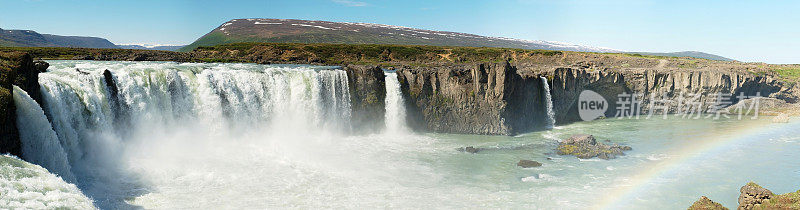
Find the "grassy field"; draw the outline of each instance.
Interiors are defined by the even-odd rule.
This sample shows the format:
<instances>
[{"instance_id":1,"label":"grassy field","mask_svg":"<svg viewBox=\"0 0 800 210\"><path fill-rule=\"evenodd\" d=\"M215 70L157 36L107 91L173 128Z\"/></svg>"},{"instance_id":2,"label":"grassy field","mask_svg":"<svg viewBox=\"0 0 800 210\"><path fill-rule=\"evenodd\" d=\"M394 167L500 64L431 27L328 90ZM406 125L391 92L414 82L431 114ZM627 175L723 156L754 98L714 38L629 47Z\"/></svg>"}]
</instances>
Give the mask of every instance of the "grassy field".
<instances>
[{"instance_id":1,"label":"grassy field","mask_svg":"<svg viewBox=\"0 0 800 210\"><path fill-rule=\"evenodd\" d=\"M277 62L309 61L313 63L336 64L350 63L375 64L394 62L426 63L431 62L469 63L474 62L499 62L511 59L516 56L558 56L564 52L559 51L510 49L506 48L471 47L455 47L412 45L386 45L364 44L310 44L288 43L233 43L207 47L199 47L194 52L201 57L222 60L230 60L253 61L253 55L257 55L263 60L269 60Z\"/></svg>"}]
</instances>

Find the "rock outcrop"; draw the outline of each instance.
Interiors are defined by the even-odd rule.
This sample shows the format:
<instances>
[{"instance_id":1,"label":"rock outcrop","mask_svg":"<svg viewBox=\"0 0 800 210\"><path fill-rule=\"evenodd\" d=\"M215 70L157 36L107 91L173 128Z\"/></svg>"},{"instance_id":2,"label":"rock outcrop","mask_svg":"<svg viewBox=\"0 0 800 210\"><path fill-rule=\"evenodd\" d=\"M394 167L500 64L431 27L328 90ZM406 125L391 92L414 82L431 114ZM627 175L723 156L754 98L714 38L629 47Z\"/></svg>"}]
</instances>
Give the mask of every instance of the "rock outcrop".
<instances>
[{"instance_id":1,"label":"rock outcrop","mask_svg":"<svg viewBox=\"0 0 800 210\"><path fill-rule=\"evenodd\" d=\"M747 210L754 209L765 203L769 202L770 199L776 195L769 190L768 190L752 182L751 182L740 188L740 195L738 199L739 206L736 208L742 210Z\"/></svg>"},{"instance_id":2,"label":"rock outcrop","mask_svg":"<svg viewBox=\"0 0 800 210\"><path fill-rule=\"evenodd\" d=\"M383 70L378 66L348 65L343 67L348 76L348 83L350 92L352 113L351 118L354 133L372 133L377 132L383 129L385 114L385 99L386 95L385 78Z\"/></svg>"},{"instance_id":3,"label":"rock outcrop","mask_svg":"<svg viewBox=\"0 0 800 210\"><path fill-rule=\"evenodd\" d=\"M511 135L525 132L544 127L545 117L542 82L538 77L520 75L515 67L506 62L504 63L426 67L402 67L397 71L398 77L406 103L408 124L416 130L449 133L485 134L492 135Z\"/></svg>"},{"instance_id":4,"label":"rock outcrop","mask_svg":"<svg viewBox=\"0 0 800 210\"><path fill-rule=\"evenodd\" d=\"M473 154L477 153L485 149L480 148L476 148L472 146L468 146L466 147L458 148L457 151L470 153Z\"/></svg>"},{"instance_id":5,"label":"rock outcrop","mask_svg":"<svg viewBox=\"0 0 800 210\"><path fill-rule=\"evenodd\" d=\"M25 53L15 52L9 53L0 53L0 153L8 153L19 156L21 155L21 145L16 124L16 108L13 99L13 86L15 85L26 91L35 100L41 104L42 100L38 82L38 74L46 69L48 65L42 61L37 61L36 65L29 54Z\"/></svg>"},{"instance_id":6,"label":"rock outcrop","mask_svg":"<svg viewBox=\"0 0 800 210\"><path fill-rule=\"evenodd\" d=\"M557 150L557 154L562 155L572 155L582 159L588 159L596 157L603 159L612 159L624 154L623 151L631 150L631 147L627 146L621 146L616 144L612 145L608 145L601 143L597 143L595 138L591 135L583 134L576 134L560 142Z\"/></svg>"},{"instance_id":7,"label":"rock outcrop","mask_svg":"<svg viewBox=\"0 0 800 210\"><path fill-rule=\"evenodd\" d=\"M699 200L693 203L688 209L689 210L727 210L729 209L725 207L718 203L711 200L705 196L702 196Z\"/></svg>"},{"instance_id":8,"label":"rock outcrop","mask_svg":"<svg viewBox=\"0 0 800 210\"><path fill-rule=\"evenodd\" d=\"M536 161L528 160L520 160L516 165L523 168L527 168L538 167L542 166L542 164Z\"/></svg>"},{"instance_id":9,"label":"rock outcrop","mask_svg":"<svg viewBox=\"0 0 800 210\"><path fill-rule=\"evenodd\" d=\"M738 199L738 203L737 210L768 209L800 209L800 190L793 192L779 195L775 194L769 190L762 187L755 183L751 182L740 188L740 195ZM689 209L727 209L703 196L703 197L692 205Z\"/></svg>"}]
</instances>

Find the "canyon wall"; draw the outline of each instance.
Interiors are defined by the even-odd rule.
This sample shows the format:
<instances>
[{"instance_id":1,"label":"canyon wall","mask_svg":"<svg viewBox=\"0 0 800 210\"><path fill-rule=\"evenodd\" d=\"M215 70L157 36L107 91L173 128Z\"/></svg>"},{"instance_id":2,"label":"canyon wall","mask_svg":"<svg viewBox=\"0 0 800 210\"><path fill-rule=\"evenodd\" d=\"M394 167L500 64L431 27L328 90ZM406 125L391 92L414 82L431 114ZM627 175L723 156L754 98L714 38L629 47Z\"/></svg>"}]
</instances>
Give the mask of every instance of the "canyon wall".
<instances>
[{"instance_id":1,"label":"canyon wall","mask_svg":"<svg viewBox=\"0 0 800 210\"><path fill-rule=\"evenodd\" d=\"M484 63L471 65L459 65L432 67L404 67L397 70L398 78L406 103L408 124L416 130L449 133L484 134L497 135L510 135L525 132L544 127L546 111L544 109L542 81L537 77L520 75L516 68L508 63Z\"/></svg>"},{"instance_id":2,"label":"canyon wall","mask_svg":"<svg viewBox=\"0 0 800 210\"><path fill-rule=\"evenodd\" d=\"M706 112L706 107L718 101L717 94L723 94L732 105L739 101L737 97L740 93L746 96L753 96L757 95L781 99L790 103L794 103L798 100L791 87L769 75L759 75L744 71L730 70L716 70L694 69L690 70L668 69L629 69L618 71L591 70L575 68L556 68L548 77L552 78L552 92L557 122L561 124L579 121L578 110L578 96L584 90L592 90L604 97L609 104L609 108L606 112L606 117L615 117L617 113L619 94L641 94L638 98L641 103L640 116L646 116L651 110L656 114L662 114L664 109L659 107L666 105L667 113L672 114L678 112L677 107L682 100L685 104L693 96L700 96L699 101L703 103L701 111Z\"/></svg>"},{"instance_id":3,"label":"canyon wall","mask_svg":"<svg viewBox=\"0 0 800 210\"><path fill-rule=\"evenodd\" d=\"M699 95L700 110L695 113L707 112L710 105L719 102L717 96L722 93L729 106L738 102L737 95L752 96L758 95L779 99L789 103L796 103L798 99L796 91L791 84L780 81L776 75L751 72L745 69L703 69L671 68L654 62L651 67L624 68L609 68L609 66L545 65L534 63L494 63L441 65L433 67L399 67L398 76L407 103L409 123L416 130L437 132L500 135L511 135L543 128L546 119L542 83L538 77L545 77L549 82L555 116L557 124L567 124L581 120L578 113L578 97L583 90L591 90L601 95L608 103L605 118L617 117L619 94L638 94L640 117L646 117L651 110L656 117L662 115L665 108L651 108L651 98L660 107L666 107L667 114L676 114L679 103L688 103L691 97Z\"/></svg>"}]
</instances>

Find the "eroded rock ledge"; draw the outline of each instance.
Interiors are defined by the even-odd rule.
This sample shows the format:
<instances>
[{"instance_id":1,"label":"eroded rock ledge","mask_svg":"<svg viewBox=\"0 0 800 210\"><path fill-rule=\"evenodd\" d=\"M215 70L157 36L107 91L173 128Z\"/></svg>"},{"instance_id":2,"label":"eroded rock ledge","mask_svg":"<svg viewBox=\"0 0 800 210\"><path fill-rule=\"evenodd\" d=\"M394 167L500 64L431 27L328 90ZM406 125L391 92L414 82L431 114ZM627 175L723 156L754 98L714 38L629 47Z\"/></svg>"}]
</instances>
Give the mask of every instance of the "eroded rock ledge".
<instances>
[{"instance_id":1,"label":"eroded rock ledge","mask_svg":"<svg viewBox=\"0 0 800 210\"><path fill-rule=\"evenodd\" d=\"M16 108L13 99L13 86L17 86L26 91L37 102L41 103L41 95L38 82L38 73L45 71L49 65L45 62L41 61L34 62L29 54L16 52L8 53L4 53L0 52L0 153L9 153L17 156L21 156L21 145L16 124Z\"/></svg>"}]
</instances>

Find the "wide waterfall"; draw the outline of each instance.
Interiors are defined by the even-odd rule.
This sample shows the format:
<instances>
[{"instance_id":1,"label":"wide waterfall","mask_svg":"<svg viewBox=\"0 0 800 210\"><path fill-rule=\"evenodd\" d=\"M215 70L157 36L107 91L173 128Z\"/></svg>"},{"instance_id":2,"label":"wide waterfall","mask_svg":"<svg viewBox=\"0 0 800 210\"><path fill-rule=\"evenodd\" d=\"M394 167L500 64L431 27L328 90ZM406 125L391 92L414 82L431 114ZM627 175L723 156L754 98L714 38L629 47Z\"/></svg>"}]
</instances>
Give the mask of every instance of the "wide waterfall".
<instances>
[{"instance_id":1,"label":"wide waterfall","mask_svg":"<svg viewBox=\"0 0 800 210\"><path fill-rule=\"evenodd\" d=\"M386 86L385 113L386 132L390 134L397 134L407 132L408 130L405 117L406 117L404 100L401 93L399 81L398 81L396 72L387 72L385 82Z\"/></svg>"},{"instance_id":2,"label":"wide waterfall","mask_svg":"<svg viewBox=\"0 0 800 210\"><path fill-rule=\"evenodd\" d=\"M542 84L545 96L546 111L547 117L547 129L551 129L554 128L556 122L555 118L555 114L553 110L553 103L547 78L544 77L540 77Z\"/></svg>"},{"instance_id":3,"label":"wide waterfall","mask_svg":"<svg viewBox=\"0 0 800 210\"><path fill-rule=\"evenodd\" d=\"M129 157L152 153L159 149L178 147L190 148L194 145L225 143L258 139L285 139L291 143L302 143L291 137L299 133L323 133L335 135L349 129L350 117L350 99L345 71L322 67L279 65L270 66L250 64L181 64L169 62L114 62L54 61L48 72L40 74L40 82L44 103L44 112L22 91L15 89L21 129L25 157L75 183L103 207L119 207L124 198L144 193L128 167L136 167ZM177 149L166 153L179 153Z\"/></svg>"}]
</instances>

